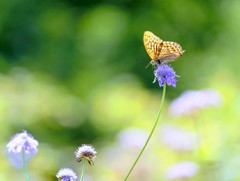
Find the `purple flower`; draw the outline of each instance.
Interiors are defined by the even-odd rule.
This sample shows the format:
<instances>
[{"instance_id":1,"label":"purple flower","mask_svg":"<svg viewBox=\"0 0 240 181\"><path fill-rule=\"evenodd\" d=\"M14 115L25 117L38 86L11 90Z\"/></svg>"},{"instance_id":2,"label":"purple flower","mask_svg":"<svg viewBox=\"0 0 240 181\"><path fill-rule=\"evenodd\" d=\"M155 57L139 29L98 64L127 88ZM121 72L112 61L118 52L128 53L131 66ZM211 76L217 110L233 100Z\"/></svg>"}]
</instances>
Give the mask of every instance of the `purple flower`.
<instances>
[{"instance_id":1,"label":"purple flower","mask_svg":"<svg viewBox=\"0 0 240 181\"><path fill-rule=\"evenodd\" d=\"M62 168L64 169L60 169L56 176L57 177L59 181L75 181L77 180L77 176L76 174L72 169L68 168Z\"/></svg>"},{"instance_id":2,"label":"purple flower","mask_svg":"<svg viewBox=\"0 0 240 181\"><path fill-rule=\"evenodd\" d=\"M194 91L187 91L181 94L179 98L175 99L171 104L169 110L170 113L174 116L186 115L190 115L196 111L197 110L209 107L216 107L222 104L222 97L217 91L208 89L202 89L204 90Z\"/></svg>"},{"instance_id":3,"label":"purple flower","mask_svg":"<svg viewBox=\"0 0 240 181\"><path fill-rule=\"evenodd\" d=\"M14 167L18 168L22 168L22 162L23 164L22 155L22 151L24 151L25 156L25 160L26 162L30 160L37 152L38 151L37 147L38 145L38 141L34 139L32 135L28 133L24 130L22 133L18 133L13 136L9 142L6 147L7 147L9 155L10 161Z\"/></svg>"},{"instance_id":4,"label":"purple flower","mask_svg":"<svg viewBox=\"0 0 240 181\"><path fill-rule=\"evenodd\" d=\"M197 173L198 169L198 165L196 163L189 161L183 161L185 162L180 162L170 167L166 172L166 177L168 180L181 179L187 179L192 177Z\"/></svg>"},{"instance_id":5,"label":"purple flower","mask_svg":"<svg viewBox=\"0 0 240 181\"><path fill-rule=\"evenodd\" d=\"M95 150L93 146L84 144L80 146L80 148L79 146L75 152L76 158L77 158L77 162L81 162L83 160L81 159L86 159L90 165L93 165L94 163L94 161L96 157L97 152Z\"/></svg>"},{"instance_id":6,"label":"purple flower","mask_svg":"<svg viewBox=\"0 0 240 181\"><path fill-rule=\"evenodd\" d=\"M164 125L161 129L160 141L171 149L177 151L192 151L198 147L199 145L199 139L197 134L193 132L189 132L182 129L178 127L170 125Z\"/></svg>"},{"instance_id":7,"label":"purple flower","mask_svg":"<svg viewBox=\"0 0 240 181\"><path fill-rule=\"evenodd\" d=\"M155 78L153 83L157 81L156 80L158 81L160 87L164 86L165 81L167 85L171 86L176 87L176 77L178 77L173 69L174 68L172 68L167 64L158 64L156 70L154 72Z\"/></svg>"}]
</instances>

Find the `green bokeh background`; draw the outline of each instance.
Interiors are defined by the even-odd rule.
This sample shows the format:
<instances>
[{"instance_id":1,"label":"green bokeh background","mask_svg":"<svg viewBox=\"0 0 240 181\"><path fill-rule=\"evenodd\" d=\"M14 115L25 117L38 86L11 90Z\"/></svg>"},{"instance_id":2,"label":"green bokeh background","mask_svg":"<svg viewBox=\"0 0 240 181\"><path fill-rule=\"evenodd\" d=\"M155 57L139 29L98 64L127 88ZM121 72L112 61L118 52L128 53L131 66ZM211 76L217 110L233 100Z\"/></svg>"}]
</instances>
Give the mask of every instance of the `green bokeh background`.
<instances>
[{"instance_id":1,"label":"green bokeh background","mask_svg":"<svg viewBox=\"0 0 240 181\"><path fill-rule=\"evenodd\" d=\"M59 169L63 167L70 167L80 174L81 164L75 163L74 150L83 143L93 144L99 154L93 167L88 166L86 172L86 180L102 181L111 180L122 180L139 152L139 148L120 147L117 138L118 133L127 128L139 128L150 131L155 119L160 102L162 90L157 84L153 84L153 69L144 67L149 63L150 59L144 48L142 40L144 31L149 30L163 39L178 42L186 51L183 56L171 64L179 76L176 88L168 87L164 108L159 126L167 123L177 125L189 130L199 132L202 138L201 152L179 154L169 150L159 143L157 132L129 180L164 180L164 172L172 164L182 160L192 160L200 165L197 175L189 180L203 181L235 181L240 180L239 164L240 154L239 139L240 104L239 83L240 77L239 62L240 38L239 34L240 26L240 1L234 0L228 1L224 0L197 1L185 0L178 1L168 0L122 0L116 1L106 0L102 1L96 0L51 0L0 0L0 130L1 134L0 141L0 181L24 180L21 170L16 170L9 163L5 146L13 135L25 129L39 141L39 152L31 161L28 166L31 177L33 181L57 180L55 176ZM174 118L169 115L168 110L169 104L185 90L197 90L211 87L223 95L223 103L221 107L208 109L195 113L194 117L186 117ZM196 120L200 122L197 131L194 127Z\"/></svg>"}]
</instances>

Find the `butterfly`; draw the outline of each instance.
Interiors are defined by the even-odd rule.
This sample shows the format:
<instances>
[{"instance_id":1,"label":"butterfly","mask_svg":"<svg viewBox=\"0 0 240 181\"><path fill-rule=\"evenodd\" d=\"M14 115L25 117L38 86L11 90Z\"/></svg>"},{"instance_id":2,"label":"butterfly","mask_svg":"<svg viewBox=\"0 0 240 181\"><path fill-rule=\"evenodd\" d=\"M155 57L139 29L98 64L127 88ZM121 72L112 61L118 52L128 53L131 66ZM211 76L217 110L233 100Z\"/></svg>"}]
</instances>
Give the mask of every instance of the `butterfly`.
<instances>
[{"instance_id":1,"label":"butterfly","mask_svg":"<svg viewBox=\"0 0 240 181\"><path fill-rule=\"evenodd\" d=\"M143 37L144 46L147 52L151 59L152 59L150 63L153 65L161 64L171 62L175 60L183 54L185 50L182 50L182 48L178 43L169 41L164 41L149 31L145 31Z\"/></svg>"}]
</instances>

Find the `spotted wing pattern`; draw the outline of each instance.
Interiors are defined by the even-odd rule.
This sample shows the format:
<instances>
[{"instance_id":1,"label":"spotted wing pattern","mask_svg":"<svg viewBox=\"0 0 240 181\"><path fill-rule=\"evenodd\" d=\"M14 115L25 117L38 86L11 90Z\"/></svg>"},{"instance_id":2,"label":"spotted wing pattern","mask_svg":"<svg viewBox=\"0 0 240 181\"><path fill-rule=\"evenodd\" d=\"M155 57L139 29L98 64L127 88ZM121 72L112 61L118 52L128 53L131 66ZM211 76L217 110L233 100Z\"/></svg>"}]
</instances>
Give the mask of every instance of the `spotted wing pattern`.
<instances>
[{"instance_id":1,"label":"spotted wing pattern","mask_svg":"<svg viewBox=\"0 0 240 181\"><path fill-rule=\"evenodd\" d=\"M144 34L143 40L145 48L148 54L152 60L151 63L154 64L157 62L162 63L166 63L172 61L173 61L179 57L184 53L181 46L177 43L168 41L164 41L162 40L151 32L149 31L145 31Z\"/></svg>"}]
</instances>

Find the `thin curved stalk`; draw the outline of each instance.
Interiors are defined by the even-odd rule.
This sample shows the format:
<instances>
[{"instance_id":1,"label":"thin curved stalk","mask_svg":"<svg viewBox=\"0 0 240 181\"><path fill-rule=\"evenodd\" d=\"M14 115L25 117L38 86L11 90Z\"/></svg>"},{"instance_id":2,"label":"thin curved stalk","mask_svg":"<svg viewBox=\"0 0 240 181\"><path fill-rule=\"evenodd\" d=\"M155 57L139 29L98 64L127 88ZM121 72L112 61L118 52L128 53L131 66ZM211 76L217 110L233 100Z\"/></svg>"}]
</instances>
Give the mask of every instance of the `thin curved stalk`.
<instances>
[{"instance_id":1,"label":"thin curved stalk","mask_svg":"<svg viewBox=\"0 0 240 181\"><path fill-rule=\"evenodd\" d=\"M162 108L164 103L166 91L166 83L164 83L163 89L163 93L159 109L156 120L148 138L142 149L139 154L131 168L128 173L124 180L125 181L127 181L128 178L136 165L141 156L149 142L149 141L151 138L155 130L159 120L161 112L162 112Z\"/></svg>"},{"instance_id":2,"label":"thin curved stalk","mask_svg":"<svg viewBox=\"0 0 240 181\"><path fill-rule=\"evenodd\" d=\"M30 181L30 178L28 174L27 167L25 159L25 151L23 147L22 152L22 161L23 173L26 179L26 181Z\"/></svg>"},{"instance_id":3,"label":"thin curved stalk","mask_svg":"<svg viewBox=\"0 0 240 181\"><path fill-rule=\"evenodd\" d=\"M83 180L85 169L85 165L86 159L83 159L83 164L82 171L80 179L80 181L84 181Z\"/></svg>"}]
</instances>

